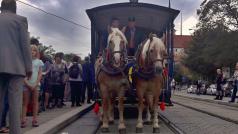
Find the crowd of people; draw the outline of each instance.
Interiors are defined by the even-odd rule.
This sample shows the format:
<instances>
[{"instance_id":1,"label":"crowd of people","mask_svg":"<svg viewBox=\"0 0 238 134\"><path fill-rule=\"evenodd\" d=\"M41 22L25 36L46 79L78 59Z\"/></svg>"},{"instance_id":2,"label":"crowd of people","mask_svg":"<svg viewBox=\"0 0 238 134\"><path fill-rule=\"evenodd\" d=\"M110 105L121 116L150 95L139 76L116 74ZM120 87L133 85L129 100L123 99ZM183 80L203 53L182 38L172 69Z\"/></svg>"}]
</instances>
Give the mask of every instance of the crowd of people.
<instances>
[{"instance_id":1,"label":"crowd of people","mask_svg":"<svg viewBox=\"0 0 238 134\"><path fill-rule=\"evenodd\" d=\"M22 104L21 121L21 128L27 127L27 114L32 116L32 127L39 127L38 118L38 113L44 111L49 110L55 108L61 108L65 105L64 102L67 101L71 101L71 107L77 107L81 106L86 103L90 104L95 97L93 93L95 93L94 89L95 85L94 67L90 60L90 56L86 57L84 61L77 55L73 56L72 60L67 62L63 60L64 54L62 53L57 53L54 55L54 59L47 57L40 57L39 53L39 49L37 45L31 43L32 65L32 75L28 78L24 78L24 83L22 88L23 100ZM4 105L1 122L1 128L0 132L9 132L7 125L6 120L8 109L8 105L7 92L4 101ZM87 95L85 94L87 91Z\"/></svg>"},{"instance_id":2,"label":"crowd of people","mask_svg":"<svg viewBox=\"0 0 238 134\"><path fill-rule=\"evenodd\" d=\"M24 128L28 125L27 122L27 113L28 115L32 114L32 127L37 127L39 126L37 117L39 112L49 109L57 108L61 108L65 105L64 102L70 100L71 102L71 107L77 107L81 106L85 103L92 103L93 96L95 84L94 73L94 66L90 61L90 57L86 57L84 61L77 55L73 56L72 60L67 62L63 60L64 54L62 53L56 53L53 60L48 57L39 57L39 49L37 45L31 43L32 65L32 75L28 78L24 78L24 83L22 89L23 99L21 117L21 127ZM3 109L2 118L1 128L0 132L9 132L7 125L6 120L8 110L8 106L7 93L6 93L4 101L5 104ZM87 92L87 98L86 95L86 90Z\"/></svg>"},{"instance_id":3,"label":"crowd of people","mask_svg":"<svg viewBox=\"0 0 238 134\"><path fill-rule=\"evenodd\" d=\"M86 57L84 61L76 55L68 62L64 61L64 53L56 53L52 59L39 54L39 46L36 44L30 42L27 18L17 15L16 12L17 8L15 0L2 0L1 4L0 23L0 99L0 133L22 134L21 128L28 126L27 121L27 114L32 114L32 127L38 127L39 125L38 119L40 115L38 112L52 109L53 108L61 108L67 103L64 101L71 101L71 107L79 107L86 103L92 103L93 95L94 91L93 91L95 83L94 68L90 60L90 56ZM6 120L8 116L10 120Z\"/></svg>"}]
</instances>

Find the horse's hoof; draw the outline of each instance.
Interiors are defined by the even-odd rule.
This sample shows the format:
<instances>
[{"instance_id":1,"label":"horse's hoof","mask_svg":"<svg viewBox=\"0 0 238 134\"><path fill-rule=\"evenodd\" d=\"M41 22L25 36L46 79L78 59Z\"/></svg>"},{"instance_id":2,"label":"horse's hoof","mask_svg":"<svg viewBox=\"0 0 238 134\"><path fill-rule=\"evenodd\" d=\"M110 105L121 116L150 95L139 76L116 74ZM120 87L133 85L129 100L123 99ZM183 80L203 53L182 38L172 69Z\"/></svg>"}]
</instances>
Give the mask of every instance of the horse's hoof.
<instances>
[{"instance_id":1,"label":"horse's hoof","mask_svg":"<svg viewBox=\"0 0 238 134\"><path fill-rule=\"evenodd\" d=\"M144 125L152 125L152 121L146 121L145 120Z\"/></svg>"},{"instance_id":2,"label":"horse's hoof","mask_svg":"<svg viewBox=\"0 0 238 134\"><path fill-rule=\"evenodd\" d=\"M153 128L153 133L160 133L160 128Z\"/></svg>"},{"instance_id":3,"label":"horse's hoof","mask_svg":"<svg viewBox=\"0 0 238 134\"><path fill-rule=\"evenodd\" d=\"M104 133L108 133L109 132L109 128L101 128L101 132Z\"/></svg>"},{"instance_id":4,"label":"horse's hoof","mask_svg":"<svg viewBox=\"0 0 238 134\"><path fill-rule=\"evenodd\" d=\"M122 129L119 129L119 134L126 134L126 128Z\"/></svg>"},{"instance_id":5,"label":"horse's hoof","mask_svg":"<svg viewBox=\"0 0 238 134\"><path fill-rule=\"evenodd\" d=\"M136 133L143 133L143 128L136 128Z\"/></svg>"},{"instance_id":6,"label":"horse's hoof","mask_svg":"<svg viewBox=\"0 0 238 134\"><path fill-rule=\"evenodd\" d=\"M113 125L114 123L114 121L109 121L109 125Z\"/></svg>"}]
</instances>

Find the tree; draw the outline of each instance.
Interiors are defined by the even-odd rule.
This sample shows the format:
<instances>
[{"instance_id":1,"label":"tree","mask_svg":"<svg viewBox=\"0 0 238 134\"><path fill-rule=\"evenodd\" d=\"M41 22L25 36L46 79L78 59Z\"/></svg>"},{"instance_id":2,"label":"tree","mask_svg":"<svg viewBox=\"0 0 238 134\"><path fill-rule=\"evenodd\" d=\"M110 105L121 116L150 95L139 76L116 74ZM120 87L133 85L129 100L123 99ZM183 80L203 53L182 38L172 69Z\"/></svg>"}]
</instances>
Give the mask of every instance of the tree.
<instances>
[{"instance_id":1,"label":"tree","mask_svg":"<svg viewBox=\"0 0 238 134\"><path fill-rule=\"evenodd\" d=\"M73 58L75 55L76 54L70 53L69 54L65 54L64 56L64 60L68 62L71 62Z\"/></svg>"},{"instance_id":2,"label":"tree","mask_svg":"<svg viewBox=\"0 0 238 134\"><path fill-rule=\"evenodd\" d=\"M234 31L238 29L238 1L236 0L204 0L200 6L200 9L198 13L199 17L199 22L198 26L201 28L213 28L217 27L221 24L225 26L228 30Z\"/></svg>"},{"instance_id":3,"label":"tree","mask_svg":"<svg viewBox=\"0 0 238 134\"><path fill-rule=\"evenodd\" d=\"M228 67L233 67L238 60L238 29L238 0L209 0L211 1L204 0L201 6L199 13L199 22L197 26L197 30L194 33L193 39L191 43L189 48L185 52L187 56L183 60L184 65L194 72L207 77L213 79L216 73L216 68L220 68L225 66Z\"/></svg>"},{"instance_id":4,"label":"tree","mask_svg":"<svg viewBox=\"0 0 238 134\"><path fill-rule=\"evenodd\" d=\"M36 37L32 36L30 40L30 43L38 46L40 54L40 57L41 59L45 57L53 57L53 55L54 55L56 51L54 49L51 45L49 46L44 45L44 44L39 41L40 37Z\"/></svg>"},{"instance_id":5,"label":"tree","mask_svg":"<svg viewBox=\"0 0 238 134\"><path fill-rule=\"evenodd\" d=\"M42 45L38 48L40 48L40 53L43 55L51 56L52 57L55 53L56 52L51 45L49 46Z\"/></svg>"}]
</instances>

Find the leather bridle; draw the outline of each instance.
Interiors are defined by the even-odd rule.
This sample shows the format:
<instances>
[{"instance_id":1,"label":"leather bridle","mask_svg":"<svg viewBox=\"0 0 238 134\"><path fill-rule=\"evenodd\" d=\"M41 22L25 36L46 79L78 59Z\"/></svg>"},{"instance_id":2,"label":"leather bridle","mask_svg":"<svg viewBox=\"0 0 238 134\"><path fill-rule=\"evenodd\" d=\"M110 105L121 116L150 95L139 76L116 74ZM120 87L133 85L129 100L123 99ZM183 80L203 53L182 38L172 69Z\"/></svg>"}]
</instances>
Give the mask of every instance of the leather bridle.
<instances>
[{"instance_id":1,"label":"leather bridle","mask_svg":"<svg viewBox=\"0 0 238 134\"><path fill-rule=\"evenodd\" d=\"M110 65L114 67L115 59L110 57L114 57L114 54L119 53L120 55L120 62L124 64L121 65L121 67L124 67L126 65L127 59L126 61L127 57L127 54L126 45L122 37L118 34L116 34L116 36L120 36L121 40L120 45L120 51L117 51L109 52L109 63L112 64ZM108 45L107 51L111 51L112 49L110 48L113 42L111 40Z\"/></svg>"},{"instance_id":2,"label":"leather bridle","mask_svg":"<svg viewBox=\"0 0 238 134\"><path fill-rule=\"evenodd\" d=\"M164 57L161 59L152 59L154 58L150 56L152 56L150 49L151 51L151 45L152 41L150 38L150 40L149 44L150 42L148 49L146 53L145 64L146 65L142 67L142 66L138 64L140 64L139 59L137 59L137 65L140 70L147 71L146 73L151 72L155 69L154 64L157 62L161 62L163 68L164 62L164 60L168 58ZM146 40L148 40L147 38L141 45L139 49L139 53L136 54L136 58L142 58L140 56L143 48L145 44Z\"/></svg>"}]
</instances>

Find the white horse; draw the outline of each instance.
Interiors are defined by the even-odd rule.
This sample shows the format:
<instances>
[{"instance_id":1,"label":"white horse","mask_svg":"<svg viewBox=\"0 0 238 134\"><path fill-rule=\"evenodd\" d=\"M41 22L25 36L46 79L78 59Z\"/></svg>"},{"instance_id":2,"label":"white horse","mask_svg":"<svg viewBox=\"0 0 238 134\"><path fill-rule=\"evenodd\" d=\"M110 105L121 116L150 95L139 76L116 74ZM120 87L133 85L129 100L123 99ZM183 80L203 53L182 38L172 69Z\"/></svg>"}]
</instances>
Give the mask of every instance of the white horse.
<instances>
[{"instance_id":1,"label":"white horse","mask_svg":"<svg viewBox=\"0 0 238 134\"><path fill-rule=\"evenodd\" d=\"M139 111L138 120L136 128L136 133L141 133L143 130L143 124L142 113L144 109L144 99L147 102L150 112L153 113L153 125L153 132L155 133L159 132L160 127L158 123L158 105L159 97L161 93L162 89L164 83L162 74L163 70L163 63L164 57L166 54L166 50L163 42L158 38L154 35L151 34L149 38L143 42L137 52L137 54L136 59L138 68L135 70L138 70L135 79L137 95L139 101L138 110ZM150 120L151 116L147 114L148 119L146 120Z\"/></svg>"},{"instance_id":2,"label":"white horse","mask_svg":"<svg viewBox=\"0 0 238 134\"><path fill-rule=\"evenodd\" d=\"M104 132L108 132L109 130L109 121L112 122L114 121L114 114L113 116L114 110L113 112L114 105L115 95L117 95L119 99L119 123L118 127L119 131L124 132L125 132L126 126L125 126L123 114L124 108L123 104L125 91L129 88L129 84L126 77L125 77L121 71L121 69L125 66L126 54L126 46L127 42L126 38L122 32L117 28L111 28L111 31L108 37L108 42L106 54L105 58L99 58L96 62L95 66L96 72L96 79L98 83L100 92L102 99L102 104L103 110L101 131ZM115 71L110 71L112 70L118 70L116 74Z\"/></svg>"}]
</instances>

